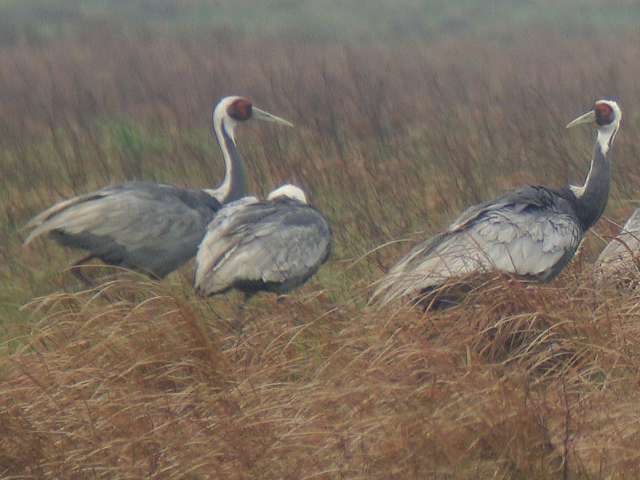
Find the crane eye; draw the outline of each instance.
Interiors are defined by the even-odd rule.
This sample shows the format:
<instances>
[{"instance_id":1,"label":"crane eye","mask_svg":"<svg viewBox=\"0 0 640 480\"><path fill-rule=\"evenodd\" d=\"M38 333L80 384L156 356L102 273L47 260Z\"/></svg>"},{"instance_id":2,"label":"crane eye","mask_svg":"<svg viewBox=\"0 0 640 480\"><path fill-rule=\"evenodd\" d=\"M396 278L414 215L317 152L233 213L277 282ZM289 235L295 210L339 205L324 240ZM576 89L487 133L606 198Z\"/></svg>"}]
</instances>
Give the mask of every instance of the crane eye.
<instances>
[{"instance_id":1,"label":"crane eye","mask_svg":"<svg viewBox=\"0 0 640 480\"><path fill-rule=\"evenodd\" d=\"M246 121L251 117L252 113L252 106L251 102L246 99L237 99L228 107L227 112L229 116L235 120L240 121Z\"/></svg>"},{"instance_id":2,"label":"crane eye","mask_svg":"<svg viewBox=\"0 0 640 480\"><path fill-rule=\"evenodd\" d=\"M611 124L614 120L615 115L613 108L609 105L605 103L597 103L594 108L596 115L596 120L597 124L601 126Z\"/></svg>"}]
</instances>

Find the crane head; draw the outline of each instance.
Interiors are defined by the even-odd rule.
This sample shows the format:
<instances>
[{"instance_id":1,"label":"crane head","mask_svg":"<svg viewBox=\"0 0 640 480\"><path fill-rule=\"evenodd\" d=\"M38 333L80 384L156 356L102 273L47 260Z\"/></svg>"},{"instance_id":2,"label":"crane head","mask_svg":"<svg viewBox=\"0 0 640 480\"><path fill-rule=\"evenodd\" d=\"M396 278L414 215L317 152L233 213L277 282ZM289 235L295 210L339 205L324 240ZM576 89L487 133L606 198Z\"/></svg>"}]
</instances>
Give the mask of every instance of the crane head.
<instances>
[{"instance_id":1,"label":"crane head","mask_svg":"<svg viewBox=\"0 0 640 480\"><path fill-rule=\"evenodd\" d=\"M284 197L292 199L304 204L308 203L306 195L302 189L298 187L291 184L284 184L268 194L267 199L269 201Z\"/></svg>"},{"instance_id":2,"label":"crane head","mask_svg":"<svg viewBox=\"0 0 640 480\"><path fill-rule=\"evenodd\" d=\"M260 109L254 106L250 100L244 97L238 96L227 96L218 101L214 109L213 117L215 122L218 121L227 123L233 128L237 123L244 122L253 118L259 120L277 123L288 126L293 127L291 122Z\"/></svg>"},{"instance_id":3,"label":"crane head","mask_svg":"<svg viewBox=\"0 0 640 480\"><path fill-rule=\"evenodd\" d=\"M607 153L614 140L622 119L622 112L616 101L603 99L595 102L593 109L570 122L566 127L569 128L582 124L592 124L598 129L598 141L603 153Z\"/></svg>"},{"instance_id":4,"label":"crane head","mask_svg":"<svg viewBox=\"0 0 640 480\"><path fill-rule=\"evenodd\" d=\"M617 102L610 100L600 100L596 101L592 110L580 116L569 123L566 127L569 128L582 124L593 124L598 128L613 128L617 129L620 123L622 116L621 110Z\"/></svg>"}]
</instances>

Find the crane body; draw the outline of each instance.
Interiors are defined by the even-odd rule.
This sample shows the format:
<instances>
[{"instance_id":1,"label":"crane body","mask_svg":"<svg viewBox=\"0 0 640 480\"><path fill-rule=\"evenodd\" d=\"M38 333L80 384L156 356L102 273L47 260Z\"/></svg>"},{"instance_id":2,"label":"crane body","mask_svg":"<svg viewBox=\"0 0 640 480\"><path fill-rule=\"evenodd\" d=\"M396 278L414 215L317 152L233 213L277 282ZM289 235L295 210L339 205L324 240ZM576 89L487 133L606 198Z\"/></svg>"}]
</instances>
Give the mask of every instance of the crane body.
<instances>
[{"instance_id":1,"label":"crane body","mask_svg":"<svg viewBox=\"0 0 640 480\"><path fill-rule=\"evenodd\" d=\"M320 212L307 204L303 191L291 185L285 185L271 193L265 202L252 196L226 205L212 221L198 250L194 283L198 295L205 296L219 294L235 288L250 296L259 291L285 293L301 285L314 275L329 256L331 241L330 227Z\"/></svg>"}]
</instances>

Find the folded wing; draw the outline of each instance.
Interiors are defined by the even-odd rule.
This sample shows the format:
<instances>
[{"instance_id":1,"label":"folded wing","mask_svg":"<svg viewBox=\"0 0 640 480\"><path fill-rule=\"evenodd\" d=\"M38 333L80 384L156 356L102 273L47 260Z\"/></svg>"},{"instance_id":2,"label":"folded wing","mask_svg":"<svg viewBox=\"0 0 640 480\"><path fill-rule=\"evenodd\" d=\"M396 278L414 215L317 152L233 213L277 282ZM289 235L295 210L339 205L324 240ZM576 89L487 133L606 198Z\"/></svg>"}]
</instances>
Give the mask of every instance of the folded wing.
<instances>
[{"instance_id":1,"label":"folded wing","mask_svg":"<svg viewBox=\"0 0 640 480\"><path fill-rule=\"evenodd\" d=\"M285 291L301 284L314 274L328 256L330 245L330 231L327 223L320 213L311 207L295 202L248 202L250 203L225 207L209 226L208 232L200 246L196 260L195 286L199 293L209 295L222 292L230 288L254 285L258 289Z\"/></svg>"},{"instance_id":2,"label":"folded wing","mask_svg":"<svg viewBox=\"0 0 640 480\"><path fill-rule=\"evenodd\" d=\"M374 295L384 304L406 295L413 296L442 284L449 278L462 276L481 271L497 270L543 281L553 278L573 256L582 238L583 233L577 221L562 198L554 198L553 193L539 187L530 187L489 203L481 204L465 212L443 233L417 246L394 266L382 280Z\"/></svg>"}]
</instances>

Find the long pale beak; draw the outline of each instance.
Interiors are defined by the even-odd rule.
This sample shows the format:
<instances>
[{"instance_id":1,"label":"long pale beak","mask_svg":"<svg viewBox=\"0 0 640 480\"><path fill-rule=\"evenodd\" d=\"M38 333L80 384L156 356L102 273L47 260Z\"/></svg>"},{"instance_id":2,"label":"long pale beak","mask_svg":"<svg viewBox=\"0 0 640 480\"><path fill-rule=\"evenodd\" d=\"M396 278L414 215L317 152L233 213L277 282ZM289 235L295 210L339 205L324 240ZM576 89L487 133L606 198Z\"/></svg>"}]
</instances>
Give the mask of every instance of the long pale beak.
<instances>
[{"instance_id":1,"label":"long pale beak","mask_svg":"<svg viewBox=\"0 0 640 480\"><path fill-rule=\"evenodd\" d=\"M291 127L295 127L292 123L284 119L262 110L254 106L252 109L253 115L255 119L276 123Z\"/></svg>"},{"instance_id":2,"label":"long pale beak","mask_svg":"<svg viewBox=\"0 0 640 480\"><path fill-rule=\"evenodd\" d=\"M596 119L596 114L594 110L592 110L580 116L572 121L566 125L566 128L571 128L578 125L588 123L595 123Z\"/></svg>"}]
</instances>

